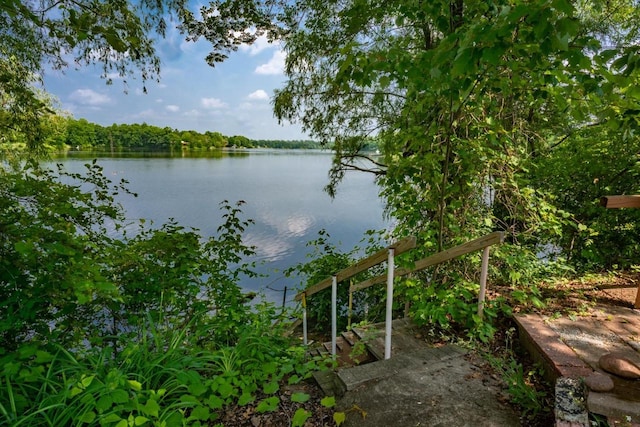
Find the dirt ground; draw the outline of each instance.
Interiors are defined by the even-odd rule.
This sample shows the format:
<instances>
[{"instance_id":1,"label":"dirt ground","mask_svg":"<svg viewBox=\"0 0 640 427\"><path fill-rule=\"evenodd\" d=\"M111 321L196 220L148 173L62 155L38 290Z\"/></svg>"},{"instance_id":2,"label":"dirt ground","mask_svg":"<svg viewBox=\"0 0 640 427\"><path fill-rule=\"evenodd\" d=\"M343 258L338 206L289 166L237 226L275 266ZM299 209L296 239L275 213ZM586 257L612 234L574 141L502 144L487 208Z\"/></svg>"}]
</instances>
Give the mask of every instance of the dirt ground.
<instances>
[{"instance_id":1,"label":"dirt ground","mask_svg":"<svg viewBox=\"0 0 640 427\"><path fill-rule=\"evenodd\" d=\"M541 288L546 307L539 311L548 314L558 313L563 314L586 314L597 304L603 304L633 308L637 292L637 287L640 282L640 273L608 273L589 276L579 280L562 280Z\"/></svg>"}]
</instances>

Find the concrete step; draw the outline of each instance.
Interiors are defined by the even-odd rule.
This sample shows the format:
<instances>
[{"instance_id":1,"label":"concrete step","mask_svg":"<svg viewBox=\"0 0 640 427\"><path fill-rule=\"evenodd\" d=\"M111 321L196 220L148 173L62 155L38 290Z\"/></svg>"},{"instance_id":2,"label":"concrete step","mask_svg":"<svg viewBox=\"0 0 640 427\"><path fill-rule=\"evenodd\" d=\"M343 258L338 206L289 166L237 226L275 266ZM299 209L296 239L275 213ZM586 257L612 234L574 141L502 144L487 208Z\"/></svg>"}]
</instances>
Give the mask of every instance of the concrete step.
<instances>
[{"instance_id":1,"label":"concrete step","mask_svg":"<svg viewBox=\"0 0 640 427\"><path fill-rule=\"evenodd\" d=\"M396 319L392 322L391 353L392 357L397 354L416 351L421 349L425 346L421 339L416 338L419 332L416 326L408 319ZM385 351L385 323L379 323L360 327L356 327L352 329L355 335L366 344L368 349L376 359L380 360L384 359Z\"/></svg>"},{"instance_id":2,"label":"concrete step","mask_svg":"<svg viewBox=\"0 0 640 427\"><path fill-rule=\"evenodd\" d=\"M457 346L449 345L444 347L434 348L424 348L410 352L398 354L387 360L380 360L366 364L338 370L337 377L338 394L352 390L370 381L379 380L397 375L400 371L416 371L427 372L431 370L439 370L447 366L451 360L462 357L466 352Z\"/></svg>"}]
</instances>

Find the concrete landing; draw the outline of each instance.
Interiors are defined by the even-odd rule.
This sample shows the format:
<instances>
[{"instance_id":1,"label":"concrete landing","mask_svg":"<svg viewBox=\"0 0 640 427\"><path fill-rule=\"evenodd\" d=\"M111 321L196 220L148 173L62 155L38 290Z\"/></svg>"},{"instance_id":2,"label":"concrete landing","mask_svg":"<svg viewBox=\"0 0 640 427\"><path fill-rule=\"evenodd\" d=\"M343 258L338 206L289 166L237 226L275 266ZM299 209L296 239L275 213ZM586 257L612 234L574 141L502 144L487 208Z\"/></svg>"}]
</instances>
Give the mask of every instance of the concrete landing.
<instances>
[{"instance_id":1,"label":"concrete landing","mask_svg":"<svg viewBox=\"0 0 640 427\"><path fill-rule=\"evenodd\" d=\"M501 385L487 377L483 371L465 359L465 352L453 345L440 348L428 348L410 353L398 355L390 359L352 368L339 373L339 377L347 389L343 397L338 401L337 410L346 412L347 417L344 427L372 427L391 426L404 427L427 426L513 427L520 425L519 415L510 407L500 402Z\"/></svg>"},{"instance_id":2,"label":"concrete landing","mask_svg":"<svg viewBox=\"0 0 640 427\"><path fill-rule=\"evenodd\" d=\"M347 369L342 369L337 372L338 385L340 388L339 394L343 394L348 391L351 391L364 384L370 381L381 380L400 375L402 371L408 370L419 371L425 373L438 371L445 367L449 366L451 359L462 357L466 353L457 346L447 346L439 348L426 348L408 353L401 353L387 360L383 360Z\"/></svg>"},{"instance_id":3,"label":"concrete landing","mask_svg":"<svg viewBox=\"0 0 640 427\"><path fill-rule=\"evenodd\" d=\"M337 374L319 379L328 387L334 387L339 397L336 410L346 412L346 420L343 426L352 427L380 427L453 426L508 427L520 425L519 415L507 404L501 403L506 400L502 394L502 386L470 361L464 349L451 345L436 348L428 345L419 335L417 329L407 320L394 320L392 340L392 357L388 360L379 360L371 363L337 370ZM373 354L384 355L384 337L380 335L383 325L373 325L363 330L355 331Z\"/></svg>"},{"instance_id":4,"label":"concrete landing","mask_svg":"<svg viewBox=\"0 0 640 427\"><path fill-rule=\"evenodd\" d=\"M588 316L562 317L557 318L535 314L518 315L516 319L521 333L521 339L531 354L541 362L552 381L560 377L579 379L589 376L595 371L609 375L613 380L615 388L610 392L604 393L587 391L586 409L592 413L606 416L613 420L621 420L630 421L635 424L640 423L640 380L631 381L602 371L597 362L602 355L612 352L622 353L635 362L640 364L640 311L622 307L599 305Z\"/></svg>"}]
</instances>

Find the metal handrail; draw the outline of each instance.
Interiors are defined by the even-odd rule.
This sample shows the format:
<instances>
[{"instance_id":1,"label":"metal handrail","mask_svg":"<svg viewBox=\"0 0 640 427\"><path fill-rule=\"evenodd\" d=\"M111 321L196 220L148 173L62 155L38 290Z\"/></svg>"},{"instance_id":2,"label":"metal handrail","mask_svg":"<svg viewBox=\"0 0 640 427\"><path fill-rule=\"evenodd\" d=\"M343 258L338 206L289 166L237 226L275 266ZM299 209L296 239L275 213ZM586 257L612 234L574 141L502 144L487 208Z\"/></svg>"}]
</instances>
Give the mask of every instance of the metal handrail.
<instances>
[{"instance_id":1,"label":"metal handrail","mask_svg":"<svg viewBox=\"0 0 640 427\"><path fill-rule=\"evenodd\" d=\"M307 346L307 315L306 298L318 292L331 286L332 290L332 355L336 356L337 322L337 284L341 281L351 278L357 274L381 263L387 260L387 273L350 286L349 290L350 298L352 293L386 281L387 285L386 315L385 322L385 359L389 359L391 355L391 338L393 291L393 284L394 278L406 275L450 260L471 252L483 249L480 279L480 289L478 299L478 315L482 318L486 291L486 283L488 272L489 250L490 246L504 241L504 232L494 232L482 237L435 254L415 262L414 267L409 269L404 268L395 270L394 260L396 256L415 248L416 244L416 238L412 236L399 241L348 267L320 282L300 292L295 296L295 300L301 301L303 308L303 343Z\"/></svg>"},{"instance_id":2,"label":"metal handrail","mask_svg":"<svg viewBox=\"0 0 640 427\"><path fill-rule=\"evenodd\" d=\"M300 292L295 296L295 300L301 301L303 308L303 343L307 346L307 317L306 298L330 286L332 290L332 355L336 355L337 327L337 286L338 282L348 279L359 273L364 271L385 261L389 262L393 257L412 249L416 246L416 239L414 235L401 240L346 268L342 270L330 277ZM388 267L393 271L393 259Z\"/></svg>"}]
</instances>

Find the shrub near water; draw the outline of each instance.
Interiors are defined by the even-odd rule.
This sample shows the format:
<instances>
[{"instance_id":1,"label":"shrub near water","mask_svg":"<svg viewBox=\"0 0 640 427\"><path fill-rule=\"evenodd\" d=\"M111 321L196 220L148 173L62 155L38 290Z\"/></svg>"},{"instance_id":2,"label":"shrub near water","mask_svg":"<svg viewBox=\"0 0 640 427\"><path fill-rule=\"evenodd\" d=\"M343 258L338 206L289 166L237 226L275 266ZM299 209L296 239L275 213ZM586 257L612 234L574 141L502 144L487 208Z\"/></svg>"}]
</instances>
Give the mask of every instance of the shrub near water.
<instances>
[{"instance_id":1,"label":"shrub near water","mask_svg":"<svg viewBox=\"0 0 640 427\"><path fill-rule=\"evenodd\" d=\"M304 353L283 337L274 307L266 303L249 306L237 283L242 274L253 274L250 265L241 264L241 259L253 251L242 244L241 235L251 221L240 220L240 207L222 203L224 222L215 237L204 240L196 232L171 223L155 229L141 227L135 237L108 237L124 229L124 214L113 202L113 193L122 190L104 179L101 168L93 163L85 176L61 174L74 184L60 184L55 175L34 165L0 172L1 214L0 270L0 424L18 426L98 425L103 426L153 426L212 425L230 405L253 405L266 411L278 409L279 398L275 394L281 382L301 382L317 366L304 361Z\"/></svg>"}]
</instances>

